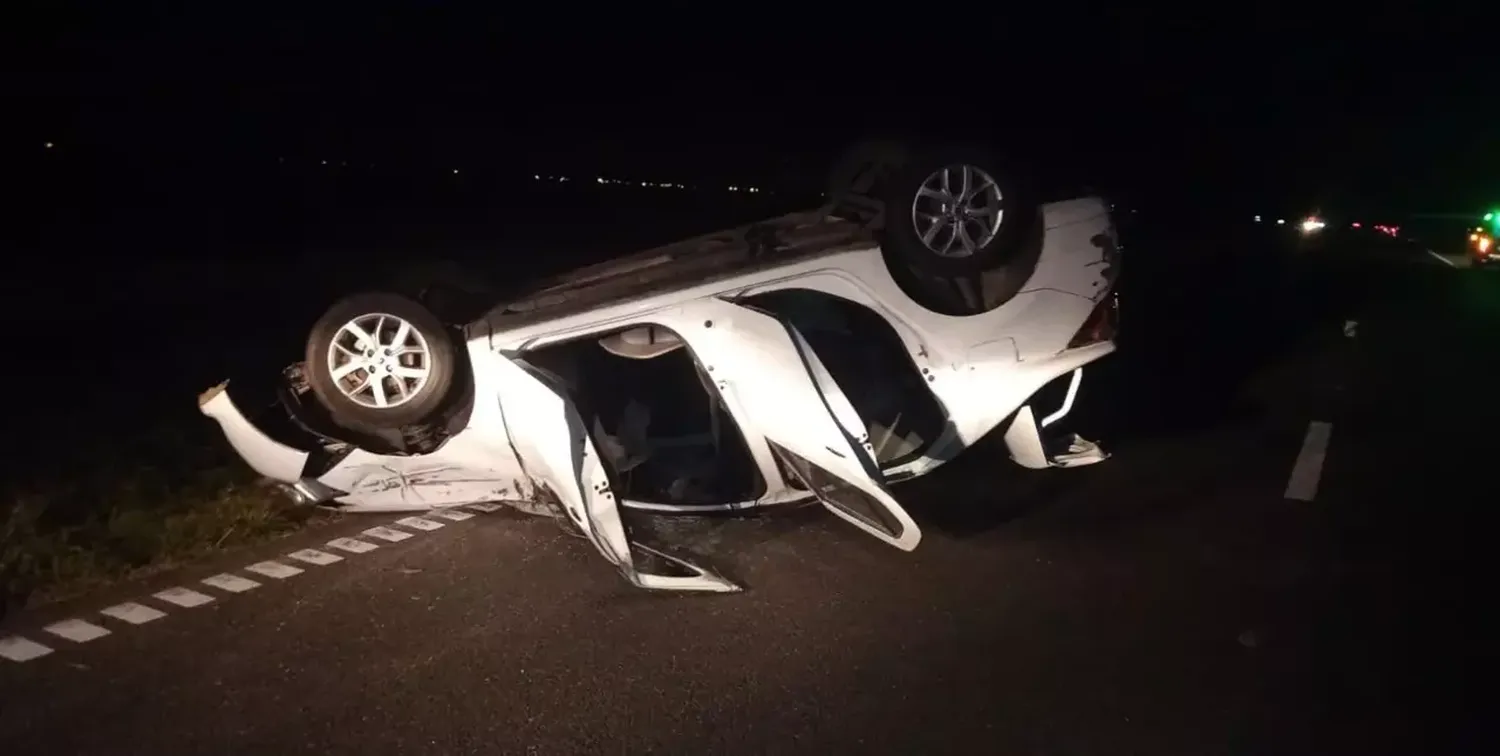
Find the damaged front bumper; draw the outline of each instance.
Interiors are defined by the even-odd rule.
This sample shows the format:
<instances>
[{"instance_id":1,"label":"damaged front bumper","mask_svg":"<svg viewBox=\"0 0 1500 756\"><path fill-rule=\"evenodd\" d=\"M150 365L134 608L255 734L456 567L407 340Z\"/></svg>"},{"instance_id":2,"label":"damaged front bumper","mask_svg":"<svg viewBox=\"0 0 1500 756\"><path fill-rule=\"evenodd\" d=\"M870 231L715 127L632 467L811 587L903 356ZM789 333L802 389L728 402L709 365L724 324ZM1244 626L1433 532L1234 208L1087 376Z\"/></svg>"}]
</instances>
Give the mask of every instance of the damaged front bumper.
<instances>
[{"instance_id":1,"label":"damaged front bumper","mask_svg":"<svg viewBox=\"0 0 1500 756\"><path fill-rule=\"evenodd\" d=\"M296 449L273 439L258 428L246 418L229 394L227 381L209 389L199 396L200 411L217 422L229 443L245 462L257 473L274 482L289 496L299 503L314 504L325 502L338 493L314 479L303 477L312 453Z\"/></svg>"}]
</instances>

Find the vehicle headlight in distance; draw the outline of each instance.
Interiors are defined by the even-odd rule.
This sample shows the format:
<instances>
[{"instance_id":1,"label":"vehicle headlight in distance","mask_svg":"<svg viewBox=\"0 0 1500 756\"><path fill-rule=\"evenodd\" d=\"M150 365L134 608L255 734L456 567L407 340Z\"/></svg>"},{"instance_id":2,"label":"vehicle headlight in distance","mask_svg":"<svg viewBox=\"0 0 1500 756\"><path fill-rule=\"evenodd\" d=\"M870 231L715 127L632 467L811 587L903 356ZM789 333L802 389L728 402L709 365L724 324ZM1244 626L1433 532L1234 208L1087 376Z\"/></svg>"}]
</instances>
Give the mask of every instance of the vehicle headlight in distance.
<instances>
[{"instance_id":1,"label":"vehicle headlight in distance","mask_svg":"<svg viewBox=\"0 0 1500 756\"><path fill-rule=\"evenodd\" d=\"M1327 225L1324 221L1316 217L1310 217L1301 222L1301 231L1305 234L1315 233L1323 229Z\"/></svg>"}]
</instances>

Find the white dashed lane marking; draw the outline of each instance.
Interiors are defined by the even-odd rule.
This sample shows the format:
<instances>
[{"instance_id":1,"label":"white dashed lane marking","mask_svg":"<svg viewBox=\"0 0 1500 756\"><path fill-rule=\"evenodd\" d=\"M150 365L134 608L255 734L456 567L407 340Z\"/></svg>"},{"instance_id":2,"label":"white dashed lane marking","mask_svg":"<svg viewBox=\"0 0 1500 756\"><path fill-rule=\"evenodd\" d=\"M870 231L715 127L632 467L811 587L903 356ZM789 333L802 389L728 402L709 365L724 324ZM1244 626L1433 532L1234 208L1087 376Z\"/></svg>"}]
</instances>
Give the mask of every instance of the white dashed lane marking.
<instances>
[{"instance_id":1,"label":"white dashed lane marking","mask_svg":"<svg viewBox=\"0 0 1500 756\"><path fill-rule=\"evenodd\" d=\"M1331 434L1331 422L1313 421L1309 425L1303 444L1294 464L1285 493L1285 498L1310 502L1315 498L1320 481L1322 468L1324 463Z\"/></svg>"},{"instance_id":2,"label":"white dashed lane marking","mask_svg":"<svg viewBox=\"0 0 1500 756\"><path fill-rule=\"evenodd\" d=\"M42 657L52 653L52 648L20 636L0 637L0 657L15 662L23 662Z\"/></svg>"},{"instance_id":3,"label":"white dashed lane marking","mask_svg":"<svg viewBox=\"0 0 1500 756\"><path fill-rule=\"evenodd\" d=\"M328 542L327 546L331 548L340 550L354 554L362 554L377 549L378 545L352 538L339 538Z\"/></svg>"},{"instance_id":4,"label":"white dashed lane marking","mask_svg":"<svg viewBox=\"0 0 1500 756\"><path fill-rule=\"evenodd\" d=\"M268 560L246 566L244 570L280 580L289 578L302 573L302 569L274 561Z\"/></svg>"},{"instance_id":5,"label":"white dashed lane marking","mask_svg":"<svg viewBox=\"0 0 1500 756\"><path fill-rule=\"evenodd\" d=\"M154 608L135 602L128 602L102 609L101 614L135 625L144 624L166 616L165 613Z\"/></svg>"},{"instance_id":6,"label":"white dashed lane marking","mask_svg":"<svg viewBox=\"0 0 1500 756\"><path fill-rule=\"evenodd\" d=\"M371 537L389 542L399 542L413 537L413 534L383 526L363 530L363 534Z\"/></svg>"},{"instance_id":7,"label":"white dashed lane marking","mask_svg":"<svg viewBox=\"0 0 1500 756\"><path fill-rule=\"evenodd\" d=\"M191 608L200 606L210 603L214 600L212 596L183 587L173 587L153 594L153 597L166 603L185 608Z\"/></svg>"},{"instance_id":8,"label":"white dashed lane marking","mask_svg":"<svg viewBox=\"0 0 1500 756\"><path fill-rule=\"evenodd\" d=\"M224 573L201 580L202 583L231 593L241 593L259 587L259 582L235 575Z\"/></svg>"},{"instance_id":9,"label":"white dashed lane marking","mask_svg":"<svg viewBox=\"0 0 1500 756\"><path fill-rule=\"evenodd\" d=\"M326 566L343 560L343 557L326 552L314 549L303 549L298 551L292 552L287 555L289 557L305 563L317 566Z\"/></svg>"},{"instance_id":10,"label":"white dashed lane marking","mask_svg":"<svg viewBox=\"0 0 1500 756\"><path fill-rule=\"evenodd\" d=\"M432 531L444 527L443 523L421 517L412 516L396 520L396 524L421 531Z\"/></svg>"},{"instance_id":11,"label":"white dashed lane marking","mask_svg":"<svg viewBox=\"0 0 1500 756\"><path fill-rule=\"evenodd\" d=\"M434 531L445 527L444 521L461 522L475 517L475 512L492 513L503 509L504 505L485 502L432 511L430 517L410 516L391 523L422 532ZM111 630L98 624L75 618L53 623L42 628L45 633L77 643L85 643L111 634ZM0 638L0 659L16 662L25 662L52 654L53 648L25 637L14 635ZM101 615L132 625L141 625L166 617L166 612L142 603L129 601L100 610ZM180 608L200 607L215 602L215 596L182 586L176 586L150 594L155 600ZM222 573L200 580L201 584L232 594L242 593L260 587L261 583L238 574ZM244 571L279 580L303 573L303 569L276 560L268 560L245 566ZM325 566L344 561L345 557L325 550L308 548L286 554L287 558L310 565ZM363 554L380 548L378 544L356 538L342 537L327 541L326 548L349 554ZM387 526L376 526L363 531L361 535L389 543L396 543L414 537L414 533Z\"/></svg>"},{"instance_id":12,"label":"white dashed lane marking","mask_svg":"<svg viewBox=\"0 0 1500 756\"><path fill-rule=\"evenodd\" d=\"M54 623L43 628L47 632L62 638L79 643L88 642L109 635L110 631L104 628L80 619L70 619Z\"/></svg>"}]
</instances>

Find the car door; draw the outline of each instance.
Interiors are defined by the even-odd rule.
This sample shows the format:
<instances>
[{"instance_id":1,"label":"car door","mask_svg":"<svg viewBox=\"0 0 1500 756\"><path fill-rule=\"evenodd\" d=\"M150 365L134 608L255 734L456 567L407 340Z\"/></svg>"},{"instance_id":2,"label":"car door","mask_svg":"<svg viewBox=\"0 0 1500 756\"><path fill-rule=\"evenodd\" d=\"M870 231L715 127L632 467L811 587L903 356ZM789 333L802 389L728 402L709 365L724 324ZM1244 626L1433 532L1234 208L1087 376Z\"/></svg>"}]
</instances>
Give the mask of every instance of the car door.
<instances>
[{"instance_id":1,"label":"car door","mask_svg":"<svg viewBox=\"0 0 1500 756\"><path fill-rule=\"evenodd\" d=\"M701 567L630 541L615 498L612 472L597 451L580 414L560 380L516 356L498 355L490 362L500 377L499 401L510 441L527 474L558 497L567 518L631 583L647 589L722 592L740 591L737 585ZM643 553L680 569L685 575L664 575L645 571L636 565L636 557Z\"/></svg>"},{"instance_id":2,"label":"car door","mask_svg":"<svg viewBox=\"0 0 1500 756\"><path fill-rule=\"evenodd\" d=\"M715 298L687 304L668 325L682 335L716 386L738 409L745 432L762 434L790 477L800 482L834 514L887 543L909 552L922 538L919 528L891 495L876 464L866 425L800 333L789 323L753 308Z\"/></svg>"}]
</instances>

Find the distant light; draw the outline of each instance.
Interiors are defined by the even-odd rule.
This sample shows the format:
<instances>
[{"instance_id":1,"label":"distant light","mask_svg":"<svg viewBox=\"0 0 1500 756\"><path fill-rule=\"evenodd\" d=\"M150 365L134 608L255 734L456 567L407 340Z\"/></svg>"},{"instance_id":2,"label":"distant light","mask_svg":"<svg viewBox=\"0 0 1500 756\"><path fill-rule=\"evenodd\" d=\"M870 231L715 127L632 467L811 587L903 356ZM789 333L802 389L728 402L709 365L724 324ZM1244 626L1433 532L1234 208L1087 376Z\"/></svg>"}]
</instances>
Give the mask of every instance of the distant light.
<instances>
[{"instance_id":1,"label":"distant light","mask_svg":"<svg viewBox=\"0 0 1500 756\"><path fill-rule=\"evenodd\" d=\"M1279 219L1276 221L1277 225L1285 225L1286 222L1285 219Z\"/></svg>"},{"instance_id":2,"label":"distant light","mask_svg":"<svg viewBox=\"0 0 1500 756\"><path fill-rule=\"evenodd\" d=\"M1493 220L1495 216L1495 212L1487 212L1483 217L1483 221L1489 221ZM51 145L49 142L48 146L50 147Z\"/></svg>"},{"instance_id":3,"label":"distant light","mask_svg":"<svg viewBox=\"0 0 1500 756\"><path fill-rule=\"evenodd\" d=\"M604 184L606 183L606 179L602 177L597 177L595 181L599 184Z\"/></svg>"},{"instance_id":4,"label":"distant light","mask_svg":"<svg viewBox=\"0 0 1500 756\"><path fill-rule=\"evenodd\" d=\"M459 169L453 169L452 172L455 176L456 175L459 173Z\"/></svg>"},{"instance_id":5,"label":"distant light","mask_svg":"<svg viewBox=\"0 0 1500 756\"><path fill-rule=\"evenodd\" d=\"M49 141L45 143L44 147L46 148L44 149L50 149L54 148L55 144L54 143Z\"/></svg>"},{"instance_id":6,"label":"distant light","mask_svg":"<svg viewBox=\"0 0 1500 756\"><path fill-rule=\"evenodd\" d=\"M1258 223L1262 222L1262 216L1258 215L1254 215L1254 222Z\"/></svg>"},{"instance_id":7,"label":"distant light","mask_svg":"<svg viewBox=\"0 0 1500 756\"><path fill-rule=\"evenodd\" d=\"M1361 224L1360 223L1356 221L1351 223L1351 227L1356 229L1361 228Z\"/></svg>"},{"instance_id":8,"label":"distant light","mask_svg":"<svg viewBox=\"0 0 1500 756\"><path fill-rule=\"evenodd\" d=\"M1323 221L1315 217L1310 217L1302 222L1301 229L1303 233L1313 233L1322 230L1327 224Z\"/></svg>"},{"instance_id":9,"label":"distant light","mask_svg":"<svg viewBox=\"0 0 1500 756\"><path fill-rule=\"evenodd\" d=\"M541 180L541 176L539 175L534 174L533 179L536 180Z\"/></svg>"},{"instance_id":10,"label":"distant light","mask_svg":"<svg viewBox=\"0 0 1500 756\"><path fill-rule=\"evenodd\" d=\"M319 162L322 163L320 164L325 166L329 163L328 162L327 160L323 160Z\"/></svg>"}]
</instances>

